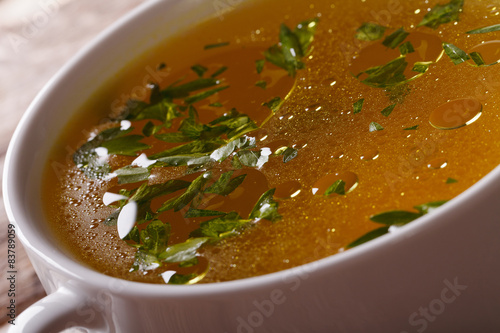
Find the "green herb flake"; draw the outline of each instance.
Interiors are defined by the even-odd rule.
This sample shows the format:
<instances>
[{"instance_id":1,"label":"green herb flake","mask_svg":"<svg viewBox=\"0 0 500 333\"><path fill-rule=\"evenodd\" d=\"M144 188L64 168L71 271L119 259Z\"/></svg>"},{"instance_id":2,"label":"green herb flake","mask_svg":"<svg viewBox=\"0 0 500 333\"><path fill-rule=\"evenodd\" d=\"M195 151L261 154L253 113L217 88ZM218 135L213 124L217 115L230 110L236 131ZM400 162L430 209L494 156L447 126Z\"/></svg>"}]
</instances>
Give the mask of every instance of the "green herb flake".
<instances>
[{"instance_id":1,"label":"green herb flake","mask_svg":"<svg viewBox=\"0 0 500 333\"><path fill-rule=\"evenodd\" d=\"M456 65L460 64L470 59L466 52L452 44L448 43L443 43L443 48L448 56L452 62Z\"/></svg>"},{"instance_id":2,"label":"green herb flake","mask_svg":"<svg viewBox=\"0 0 500 333\"><path fill-rule=\"evenodd\" d=\"M470 57L474 62L477 66L485 66L486 64L483 58L480 53L476 52L473 52L469 54Z\"/></svg>"},{"instance_id":3,"label":"green herb flake","mask_svg":"<svg viewBox=\"0 0 500 333\"><path fill-rule=\"evenodd\" d=\"M294 148L290 147L288 147L283 151L282 156L283 154L283 162L286 163L290 162L292 160L298 156L298 150Z\"/></svg>"},{"instance_id":4,"label":"green herb flake","mask_svg":"<svg viewBox=\"0 0 500 333\"><path fill-rule=\"evenodd\" d=\"M223 173L216 182L209 187L203 192L207 193L211 193L226 196L233 192L237 187L239 187L244 180L246 176L246 174L241 175L231 179L234 172L230 170L229 172Z\"/></svg>"},{"instance_id":5,"label":"green herb flake","mask_svg":"<svg viewBox=\"0 0 500 333\"><path fill-rule=\"evenodd\" d=\"M207 221L201 223L200 228L196 230L191 233L191 237L198 236L202 236L209 237L213 240L217 240L235 235L244 227L249 224L252 220L242 220L240 216L236 212L232 212L223 216Z\"/></svg>"},{"instance_id":6,"label":"green herb flake","mask_svg":"<svg viewBox=\"0 0 500 333\"><path fill-rule=\"evenodd\" d=\"M205 67L201 65L198 64L193 66L192 65L191 70L192 70L200 77L202 77L208 69L208 68Z\"/></svg>"},{"instance_id":7,"label":"green herb flake","mask_svg":"<svg viewBox=\"0 0 500 333\"><path fill-rule=\"evenodd\" d=\"M387 88L396 86L406 82L407 80L404 74L404 72L408 64L405 57L400 57L393 60L382 66L377 66L364 72L370 75L361 82L369 86L377 88Z\"/></svg>"},{"instance_id":8,"label":"green herb flake","mask_svg":"<svg viewBox=\"0 0 500 333\"><path fill-rule=\"evenodd\" d=\"M274 196L275 189L270 189L262 195L254 207L249 216L250 219L266 219L274 223L278 221L283 217L278 213L278 203L274 200L273 196Z\"/></svg>"},{"instance_id":9,"label":"green herb flake","mask_svg":"<svg viewBox=\"0 0 500 333\"><path fill-rule=\"evenodd\" d=\"M415 52L415 50L411 42L408 41L400 45L399 48L401 55L406 55Z\"/></svg>"},{"instance_id":10,"label":"green herb flake","mask_svg":"<svg viewBox=\"0 0 500 333\"><path fill-rule=\"evenodd\" d=\"M186 104L193 104L209 97L219 92L228 88L230 87L228 86L224 86L220 87L214 88L213 89L201 92L197 94L188 97L184 100Z\"/></svg>"},{"instance_id":11,"label":"green herb flake","mask_svg":"<svg viewBox=\"0 0 500 333\"><path fill-rule=\"evenodd\" d=\"M154 220L145 229L141 231L140 236L141 240L148 252L152 254L157 255L162 252L167 248L167 244L170 234L171 229L170 224L164 223L158 220Z\"/></svg>"},{"instance_id":12,"label":"green herb flake","mask_svg":"<svg viewBox=\"0 0 500 333\"><path fill-rule=\"evenodd\" d=\"M228 68L229 67L223 66L221 67L212 74L211 77L214 78L220 75L225 72Z\"/></svg>"},{"instance_id":13,"label":"green herb flake","mask_svg":"<svg viewBox=\"0 0 500 333\"><path fill-rule=\"evenodd\" d=\"M371 122L369 126L369 131L372 132L384 130L384 127L383 127L379 124L375 122Z\"/></svg>"},{"instance_id":14,"label":"green herb flake","mask_svg":"<svg viewBox=\"0 0 500 333\"><path fill-rule=\"evenodd\" d=\"M458 183L458 180L457 180L453 178L449 178L446 180L446 184L451 184Z\"/></svg>"},{"instance_id":15,"label":"green herb flake","mask_svg":"<svg viewBox=\"0 0 500 333\"><path fill-rule=\"evenodd\" d=\"M351 243L347 245L347 248L352 248L360 245L377 238L381 236L389 233L389 227L382 227L377 229L376 229L369 232L364 235Z\"/></svg>"},{"instance_id":16,"label":"green herb flake","mask_svg":"<svg viewBox=\"0 0 500 333\"><path fill-rule=\"evenodd\" d=\"M202 238L191 238L186 241L182 243L176 244L168 247L165 251L158 255L158 259L162 260L163 262L172 263L183 262L191 260L196 258L197 250L210 239L202 236Z\"/></svg>"},{"instance_id":17,"label":"green herb flake","mask_svg":"<svg viewBox=\"0 0 500 333\"><path fill-rule=\"evenodd\" d=\"M324 196L329 196L332 194L344 195L346 194L345 190L345 186L346 184L343 180L339 179L333 184L324 192Z\"/></svg>"},{"instance_id":18,"label":"green herb flake","mask_svg":"<svg viewBox=\"0 0 500 333\"><path fill-rule=\"evenodd\" d=\"M400 28L385 38L383 42L382 43L383 45L392 49L394 49L400 45L407 37L410 34L403 29L405 28Z\"/></svg>"},{"instance_id":19,"label":"green herb flake","mask_svg":"<svg viewBox=\"0 0 500 333\"><path fill-rule=\"evenodd\" d=\"M480 34L487 33L491 32L500 31L500 24L495 24L497 25L493 25L485 27L472 30L465 32L468 34Z\"/></svg>"},{"instance_id":20,"label":"green herb flake","mask_svg":"<svg viewBox=\"0 0 500 333\"><path fill-rule=\"evenodd\" d=\"M385 108L381 111L381 114L386 117L388 117L393 111L397 104L396 102L395 104L393 104Z\"/></svg>"},{"instance_id":21,"label":"green herb flake","mask_svg":"<svg viewBox=\"0 0 500 333\"><path fill-rule=\"evenodd\" d=\"M184 216L185 218L189 218L208 217L219 216L226 215L226 213L224 212L210 210L196 209L192 207L190 207L188 211Z\"/></svg>"},{"instance_id":22,"label":"green herb flake","mask_svg":"<svg viewBox=\"0 0 500 333\"><path fill-rule=\"evenodd\" d=\"M259 75L263 70L265 64L265 60L263 59L259 59L261 60L257 60L255 61L256 69L256 70Z\"/></svg>"},{"instance_id":23,"label":"green herb flake","mask_svg":"<svg viewBox=\"0 0 500 333\"><path fill-rule=\"evenodd\" d=\"M375 23L369 22L365 23L364 23L356 30L356 34L355 37L360 40L365 41L374 41L382 38L383 37L386 30L386 27L381 26Z\"/></svg>"},{"instance_id":24,"label":"green herb flake","mask_svg":"<svg viewBox=\"0 0 500 333\"><path fill-rule=\"evenodd\" d=\"M160 266L160 262L156 256L145 251L139 250L138 250L135 255L135 259L132 268L135 271L139 270L140 271L144 271L154 269Z\"/></svg>"},{"instance_id":25,"label":"green herb flake","mask_svg":"<svg viewBox=\"0 0 500 333\"><path fill-rule=\"evenodd\" d=\"M415 62L413 67L412 70L412 71L420 73L426 73L432 63L433 62Z\"/></svg>"},{"instance_id":26,"label":"green herb flake","mask_svg":"<svg viewBox=\"0 0 500 333\"><path fill-rule=\"evenodd\" d=\"M216 48L227 46L231 43L229 42L220 42L222 43L209 44L204 46L204 50L206 50Z\"/></svg>"},{"instance_id":27,"label":"green herb flake","mask_svg":"<svg viewBox=\"0 0 500 333\"><path fill-rule=\"evenodd\" d=\"M163 204L158 210L158 212L169 211L167 210L173 209L175 213L180 210L190 203L196 196L202 192L203 188L206 183L210 178L210 173L206 172L197 177L189 186L183 194L177 197L175 197L163 203Z\"/></svg>"},{"instance_id":28,"label":"green herb flake","mask_svg":"<svg viewBox=\"0 0 500 333\"><path fill-rule=\"evenodd\" d=\"M459 14L463 11L464 0L451 0L448 4L442 5L438 4L427 13L422 20L417 26L425 26L429 27L433 29L437 29L440 25L459 20Z\"/></svg>"},{"instance_id":29,"label":"green herb flake","mask_svg":"<svg viewBox=\"0 0 500 333\"><path fill-rule=\"evenodd\" d=\"M148 121L144 126L142 130L142 132L145 137L149 137L154 134L155 128L154 122Z\"/></svg>"},{"instance_id":30,"label":"green herb flake","mask_svg":"<svg viewBox=\"0 0 500 333\"><path fill-rule=\"evenodd\" d=\"M126 167L113 171L118 175L118 184L125 184L134 183L147 180L150 174L149 170L147 168L127 166Z\"/></svg>"},{"instance_id":31,"label":"green herb flake","mask_svg":"<svg viewBox=\"0 0 500 333\"><path fill-rule=\"evenodd\" d=\"M219 102L216 102L208 105L211 107L216 107L218 108L223 107L223 104Z\"/></svg>"},{"instance_id":32,"label":"green herb flake","mask_svg":"<svg viewBox=\"0 0 500 333\"><path fill-rule=\"evenodd\" d=\"M353 104L353 113L356 114L361 112L362 110L363 105L365 100L363 97L362 99L360 99Z\"/></svg>"},{"instance_id":33,"label":"green herb flake","mask_svg":"<svg viewBox=\"0 0 500 333\"><path fill-rule=\"evenodd\" d=\"M304 68L304 63L300 60L308 54L310 45L313 40L317 25L318 19L313 19L301 22L293 31L290 28L283 24L281 24L279 37L281 42L272 46L264 52L265 60L288 71L289 76L295 77L296 71Z\"/></svg>"},{"instance_id":34,"label":"green herb flake","mask_svg":"<svg viewBox=\"0 0 500 333\"><path fill-rule=\"evenodd\" d=\"M371 221L382 224L389 225L403 225L413 221L423 215L422 213L417 213L406 211L390 211L386 212L369 217Z\"/></svg>"},{"instance_id":35,"label":"green herb flake","mask_svg":"<svg viewBox=\"0 0 500 333\"><path fill-rule=\"evenodd\" d=\"M255 86L259 87L263 89L266 89L267 85L267 82L263 80L260 80L256 82L255 85Z\"/></svg>"},{"instance_id":36,"label":"green herb flake","mask_svg":"<svg viewBox=\"0 0 500 333\"><path fill-rule=\"evenodd\" d=\"M262 104L262 105L267 107L274 113L276 113L281 105L282 103L282 101L280 97L275 97L269 101Z\"/></svg>"},{"instance_id":37,"label":"green herb flake","mask_svg":"<svg viewBox=\"0 0 500 333\"><path fill-rule=\"evenodd\" d=\"M411 127L405 128L403 129L406 130L408 131L409 130L417 130L419 126L420 125L416 125Z\"/></svg>"}]
</instances>

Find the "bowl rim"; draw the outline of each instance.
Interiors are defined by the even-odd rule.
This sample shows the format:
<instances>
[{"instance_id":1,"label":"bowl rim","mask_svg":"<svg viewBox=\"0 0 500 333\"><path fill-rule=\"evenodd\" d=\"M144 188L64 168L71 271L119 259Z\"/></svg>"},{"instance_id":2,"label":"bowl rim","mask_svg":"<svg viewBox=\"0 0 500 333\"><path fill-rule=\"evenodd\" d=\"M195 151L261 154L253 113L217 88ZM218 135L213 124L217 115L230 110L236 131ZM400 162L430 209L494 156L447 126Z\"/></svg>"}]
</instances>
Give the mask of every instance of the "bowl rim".
<instances>
[{"instance_id":1,"label":"bowl rim","mask_svg":"<svg viewBox=\"0 0 500 333\"><path fill-rule=\"evenodd\" d=\"M59 70L37 95L23 116L15 131L8 148L3 175L3 188L5 208L10 222L16 226L16 232L24 246L55 268L74 280L99 289L108 289L117 283L122 286L120 294L141 296L141 298L192 297L219 295L268 286L274 286L283 282L284 278L298 269L320 271L324 272L341 266L346 262L360 265L390 246L401 246L401 242L397 240L414 236L426 231L430 232L462 210L479 203L483 195L488 195L493 189L493 183L500 180L500 167L496 168L468 189L445 204L443 208L423 217L399 230L397 235L388 234L349 250L307 264L265 275L224 282L183 286L164 285L130 281L112 277L96 271L80 263L69 254L64 253L59 247L53 245L48 238L38 236L30 226L31 222L27 221L19 202L23 190L16 186L16 177L11 176L17 172L18 154L16 150L25 136L24 130L31 122L34 115L43 112L48 96L59 89L64 78L72 74L79 62L104 50L106 43L122 33L123 29L134 21L146 20L151 15L159 10L164 10L172 4L183 0L149 0L134 9L103 31Z\"/></svg>"}]
</instances>

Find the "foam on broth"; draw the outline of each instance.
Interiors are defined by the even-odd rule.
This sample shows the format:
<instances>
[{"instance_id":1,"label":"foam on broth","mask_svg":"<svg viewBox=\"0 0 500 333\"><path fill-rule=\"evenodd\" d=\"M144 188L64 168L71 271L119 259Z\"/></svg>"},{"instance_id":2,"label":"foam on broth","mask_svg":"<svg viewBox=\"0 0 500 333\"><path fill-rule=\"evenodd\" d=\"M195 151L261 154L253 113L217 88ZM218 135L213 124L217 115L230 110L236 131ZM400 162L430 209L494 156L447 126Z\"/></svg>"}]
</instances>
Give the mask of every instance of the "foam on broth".
<instances>
[{"instance_id":1,"label":"foam on broth","mask_svg":"<svg viewBox=\"0 0 500 333\"><path fill-rule=\"evenodd\" d=\"M499 48L479 46L482 42L495 40L499 34L465 35L465 31L483 26L499 12L485 1L466 1L459 22L442 25L436 31L426 27L416 27L425 12L437 3L424 4L420 1L310 1L290 0L286 1L257 1L243 11L237 8L221 20L216 18L170 39L126 69L82 109L85 114L70 124L55 147L46 169L42 194L50 226L63 247L83 263L106 274L130 280L157 283L165 283L160 273L173 269L179 272L196 272L203 275L202 283L225 281L260 275L293 267L344 251L347 245L364 234L381 226L370 221L370 216L393 210L414 211L413 206L429 202L451 199L465 190L497 166L500 160L500 131L498 85L500 66L480 67L453 64L447 56L442 56L441 42L452 43L467 51L481 49L489 60ZM118 185L116 180L88 180L75 166L68 151L77 148L96 131L95 124L123 102L120 96L131 92L140 98L140 89L134 89L146 74L145 68L154 68L164 61L167 69L157 70L162 89L187 74L186 80L197 78L189 68L198 63L213 71L223 65L229 68L221 76L231 87L195 105L202 121L206 123L234 108L248 115L263 127L246 135L256 138L258 148L268 148L273 152L284 147L294 147L299 154L286 164L281 157L271 159L260 168L243 168L232 175L248 174L241 185L228 196L206 195L199 202L203 209L226 211L237 210L241 216L247 216L262 193L274 187L282 220L274 223L262 219L238 235L201 248L198 268L183 268L170 264L151 270L130 272L136 250L119 238L116 227L105 226L102 222L113 210L102 203L104 193L137 187L138 184ZM388 33L402 26L409 32L416 33L417 61L440 59L425 74L391 92L363 84L352 74L372 66L375 56L388 60L393 59L392 51L375 46L378 42L362 42L353 37L362 22L378 20L389 28ZM268 65L261 75L255 71L255 62L267 48L278 41L279 25L283 22L293 27L303 19L320 18L310 55L304 60L306 68L298 71L294 80L284 70ZM169 245L185 241L205 218L185 219L183 210L161 214L162 220L171 224L172 230ZM172 179L194 180L198 174L186 175L185 167L156 168L148 182L152 184ZM263 104L274 97L289 95L274 116ZM345 182L345 195L322 195L337 179ZM147 138L141 141L153 145L148 155L176 145ZM113 169L130 164L136 156L115 156L109 161ZM203 51L204 44L230 41L228 46ZM228 170L227 162L212 168L214 177ZM355 113L352 104L364 98L362 112ZM132 124L139 134L147 120ZM396 103L390 115L383 115L380 111ZM267 82L266 90L254 85L259 79ZM453 110L452 119L444 119L447 109ZM222 108L208 106L217 101L224 103ZM157 209L164 202L163 198L152 203ZM172 129L177 129L182 118L174 120ZM370 129L373 123L379 124L384 130ZM114 125L98 125L100 130Z\"/></svg>"}]
</instances>

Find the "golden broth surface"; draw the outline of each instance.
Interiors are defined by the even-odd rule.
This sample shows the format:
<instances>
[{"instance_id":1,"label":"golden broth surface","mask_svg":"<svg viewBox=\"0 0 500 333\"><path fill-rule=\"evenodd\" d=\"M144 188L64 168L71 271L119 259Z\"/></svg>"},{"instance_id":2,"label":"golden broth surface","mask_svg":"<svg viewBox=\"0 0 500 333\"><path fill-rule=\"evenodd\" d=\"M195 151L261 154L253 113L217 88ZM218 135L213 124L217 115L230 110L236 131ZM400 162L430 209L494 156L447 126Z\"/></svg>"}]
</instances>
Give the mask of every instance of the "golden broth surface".
<instances>
[{"instance_id":1,"label":"golden broth surface","mask_svg":"<svg viewBox=\"0 0 500 333\"><path fill-rule=\"evenodd\" d=\"M487 56L489 60L499 48L478 46L484 41L494 41L498 33L468 35L463 32L492 23L499 12L487 1L466 0L460 20L442 25L437 30L417 26L424 14L439 2L383 0L327 1L275 0L255 2L199 25L150 51L121 73L82 109L86 116L75 120L62 135L48 163L42 195L49 224L59 242L77 259L89 266L108 275L142 282L165 283L159 274L172 267L165 265L155 270L130 272L136 250L120 239L116 229L101 223L115 209L104 206L102 199L105 192L118 192L117 180L88 180L71 161L71 153L97 131L95 125L130 97L147 99L137 84L142 86L145 75L165 88L181 77L196 78L189 66L200 64L212 70L224 65L229 68L221 76L231 87L206 100L195 104L202 122L208 122L234 108L248 115L263 128L247 135L257 139L258 147L274 151L282 147L295 147L298 156L285 164L281 156L272 158L260 168L246 168L236 171L233 176L248 174L241 186L227 197L205 196L202 200L203 209L226 211L237 210L242 216L248 215L260 195L273 187L283 220L273 223L262 219L238 235L200 249L202 261L210 267L202 283L225 281L260 275L293 267L344 251L347 245L380 225L370 221L370 216L393 210L414 211L414 206L430 202L451 199L467 189L498 165L500 158L499 84L500 66L476 67L466 64L454 65L446 55L441 55L441 42L451 43L468 52L475 49L492 50ZM381 41L365 42L355 39L356 29L367 20L389 27L387 34L401 27L414 35L415 61L438 61L423 75L391 91L364 85L352 74L372 66L379 57L382 62L394 59L393 50L373 46ZM268 64L261 75L255 71L255 61L262 58L262 52L277 41L280 23L295 27L301 20L318 17L319 21L311 52L304 60L306 68L298 71L294 80L283 70ZM173 226L169 244L184 242L203 219L184 219L182 211L161 216ZM197 175L186 175L184 167L155 169L149 183L181 178L192 181ZM280 109L270 118L268 108L261 104L276 96L287 97ZM339 178L346 183L346 194L325 196L324 191ZM111 157L110 164L114 169L130 164L136 157ZM152 153L174 146L168 143L159 144L147 139L142 142L153 144ZM203 51L203 45L228 41L228 46ZM353 104L364 98L362 112L354 113ZM162 62L168 65L154 76L149 72ZM392 104L397 104L389 117L380 112ZM212 170L218 176L228 168L224 163ZM266 90L254 85L259 79L267 82ZM146 121L132 124L139 133ZM222 108L209 107L216 101L224 102ZM378 123L384 130L373 130L371 123ZM173 130L179 126L180 119L173 122ZM446 110L452 110L452 120Z\"/></svg>"}]
</instances>

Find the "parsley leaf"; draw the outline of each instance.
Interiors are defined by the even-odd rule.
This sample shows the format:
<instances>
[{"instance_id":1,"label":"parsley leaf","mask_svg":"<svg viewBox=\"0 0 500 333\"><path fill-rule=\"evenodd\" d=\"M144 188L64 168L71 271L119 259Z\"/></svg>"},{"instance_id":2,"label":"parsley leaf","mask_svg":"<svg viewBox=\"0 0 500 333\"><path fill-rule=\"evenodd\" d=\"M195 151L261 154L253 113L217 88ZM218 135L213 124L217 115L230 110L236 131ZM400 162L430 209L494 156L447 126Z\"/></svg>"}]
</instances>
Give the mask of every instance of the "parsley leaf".
<instances>
[{"instance_id":1,"label":"parsley leaf","mask_svg":"<svg viewBox=\"0 0 500 333\"><path fill-rule=\"evenodd\" d=\"M396 107L397 103L396 103L394 104L393 104L385 108L381 111L381 114L386 117L387 117L391 114L395 107Z\"/></svg>"},{"instance_id":2,"label":"parsley leaf","mask_svg":"<svg viewBox=\"0 0 500 333\"><path fill-rule=\"evenodd\" d=\"M188 211L183 217L187 218L208 217L226 215L226 213L224 212L210 210L196 209L192 207L190 207Z\"/></svg>"},{"instance_id":3,"label":"parsley leaf","mask_svg":"<svg viewBox=\"0 0 500 333\"><path fill-rule=\"evenodd\" d=\"M177 197L171 199L163 203L161 207L158 210L158 212L163 212L172 209L176 212L180 210L190 203L196 196L202 192L203 188L206 183L211 177L209 172L206 172L197 177L189 186L183 194Z\"/></svg>"},{"instance_id":4,"label":"parsley leaf","mask_svg":"<svg viewBox=\"0 0 500 333\"><path fill-rule=\"evenodd\" d=\"M209 44L204 46L204 50L206 50L215 48L222 47L226 46L230 44L230 42L220 42L222 43Z\"/></svg>"},{"instance_id":5,"label":"parsley leaf","mask_svg":"<svg viewBox=\"0 0 500 333\"><path fill-rule=\"evenodd\" d=\"M442 24L448 23L454 21L458 21L459 15L463 10L464 0L451 0L448 4L442 5L437 5L429 11L418 25L419 26L426 26L431 28L436 29Z\"/></svg>"},{"instance_id":6,"label":"parsley leaf","mask_svg":"<svg viewBox=\"0 0 500 333\"><path fill-rule=\"evenodd\" d=\"M197 236L197 237L204 236L209 237L216 240L234 235L252 220L242 220L240 216L236 212L232 212L226 215L207 221L200 223L200 228L196 230L191 233L190 237Z\"/></svg>"},{"instance_id":7,"label":"parsley leaf","mask_svg":"<svg viewBox=\"0 0 500 333\"><path fill-rule=\"evenodd\" d=\"M157 255L162 252L167 248L167 244L170 234L171 229L170 224L164 223L159 220L154 220L145 229L140 232L140 238L145 247L150 254Z\"/></svg>"},{"instance_id":8,"label":"parsley leaf","mask_svg":"<svg viewBox=\"0 0 500 333\"><path fill-rule=\"evenodd\" d=\"M273 196L274 196L275 189L270 189L262 195L254 207L249 216L250 219L266 219L272 222L276 222L283 217L278 213L278 203L274 200Z\"/></svg>"},{"instance_id":9,"label":"parsley leaf","mask_svg":"<svg viewBox=\"0 0 500 333\"><path fill-rule=\"evenodd\" d=\"M216 182L209 187L203 192L207 193L211 193L226 196L233 192L244 180L246 176L246 174L241 175L231 179L232 175L233 175L234 171L228 171L230 172L223 173Z\"/></svg>"},{"instance_id":10,"label":"parsley leaf","mask_svg":"<svg viewBox=\"0 0 500 333\"><path fill-rule=\"evenodd\" d=\"M470 59L466 52L452 44L447 43L443 43L443 48L448 56L455 65L461 64L462 63Z\"/></svg>"},{"instance_id":11,"label":"parsley leaf","mask_svg":"<svg viewBox=\"0 0 500 333\"><path fill-rule=\"evenodd\" d=\"M363 97L362 99L360 99L353 104L353 114L361 113L363 105L365 100Z\"/></svg>"},{"instance_id":12,"label":"parsley leaf","mask_svg":"<svg viewBox=\"0 0 500 333\"><path fill-rule=\"evenodd\" d=\"M360 40L365 41L374 41L380 39L384 36L385 31L387 28L371 22L367 22L369 23L364 23L356 30L356 34L355 37Z\"/></svg>"},{"instance_id":13,"label":"parsley leaf","mask_svg":"<svg viewBox=\"0 0 500 333\"><path fill-rule=\"evenodd\" d=\"M401 55L407 55L407 54L415 52L415 50L411 42L408 41L400 45L399 48Z\"/></svg>"},{"instance_id":14,"label":"parsley leaf","mask_svg":"<svg viewBox=\"0 0 500 333\"><path fill-rule=\"evenodd\" d=\"M73 155L73 161L78 168L88 177L94 179L106 176L111 170L111 168L107 162L107 158L99 155L96 151L97 148L102 146L108 142L120 137L121 137L130 132L130 130L121 131L120 127L114 127L102 131L91 140L79 147ZM113 144L111 144L111 148L113 148ZM145 147L150 148L146 144Z\"/></svg>"},{"instance_id":15,"label":"parsley leaf","mask_svg":"<svg viewBox=\"0 0 500 333\"><path fill-rule=\"evenodd\" d=\"M272 46L264 52L265 60L288 71L289 75L293 77L295 76L297 70L305 67L301 59L301 58L307 55L309 47L313 40L318 20L317 18L301 22L293 31L283 23L280 28L280 45L276 44ZM257 71L259 74L262 69L262 61L257 64Z\"/></svg>"},{"instance_id":16,"label":"parsley leaf","mask_svg":"<svg viewBox=\"0 0 500 333\"><path fill-rule=\"evenodd\" d=\"M260 80L256 82L255 85L255 86L259 87L263 89L266 89L267 85L267 82L263 80Z\"/></svg>"},{"instance_id":17,"label":"parsley leaf","mask_svg":"<svg viewBox=\"0 0 500 333\"><path fill-rule=\"evenodd\" d=\"M365 79L361 82L369 86L379 88L386 88L398 85L406 82L406 78L404 72L408 64L405 57L400 57L393 60L382 66L373 67L364 72L370 75Z\"/></svg>"},{"instance_id":18,"label":"parsley leaf","mask_svg":"<svg viewBox=\"0 0 500 333\"><path fill-rule=\"evenodd\" d=\"M405 128L402 130L417 130L419 126L420 125L416 125L411 127Z\"/></svg>"},{"instance_id":19,"label":"parsley leaf","mask_svg":"<svg viewBox=\"0 0 500 333\"><path fill-rule=\"evenodd\" d=\"M144 137L140 135L131 135L118 137L104 142L100 145L107 149L109 155L115 154L117 155L136 156L137 152L145 150L150 148L150 146L146 144L140 142Z\"/></svg>"},{"instance_id":20,"label":"parsley leaf","mask_svg":"<svg viewBox=\"0 0 500 333\"><path fill-rule=\"evenodd\" d=\"M205 74L204 73L209 69L201 65L198 64L193 66L192 65L191 70L192 70L200 77L201 77Z\"/></svg>"},{"instance_id":21,"label":"parsley leaf","mask_svg":"<svg viewBox=\"0 0 500 333\"><path fill-rule=\"evenodd\" d=\"M500 31L500 24L495 24L497 25L493 25L477 29L472 30L465 32L468 34L480 34L487 33L491 32Z\"/></svg>"},{"instance_id":22,"label":"parsley leaf","mask_svg":"<svg viewBox=\"0 0 500 333\"><path fill-rule=\"evenodd\" d=\"M294 148L288 147L287 147L282 154L283 156L283 162L286 163L290 162L292 160L298 156L298 150Z\"/></svg>"},{"instance_id":23,"label":"parsley leaf","mask_svg":"<svg viewBox=\"0 0 500 333\"><path fill-rule=\"evenodd\" d=\"M334 193L338 194L339 195L344 195L346 194L345 189L345 183L343 180L339 179L333 184L324 192L324 196L329 196Z\"/></svg>"},{"instance_id":24,"label":"parsley leaf","mask_svg":"<svg viewBox=\"0 0 500 333\"><path fill-rule=\"evenodd\" d=\"M383 227L376 229L369 232L364 235L346 246L346 248L352 248L360 245L379 237L385 234L389 233L389 227Z\"/></svg>"},{"instance_id":25,"label":"parsley leaf","mask_svg":"<svg viewBox=\"0 0 500 333\"><path fill-rule=\"evenodd\" d=\"M149 170L147 168L127 166L126 167L113 171L118 175L118 184L125 184L134 183L147 180L150 174Z\"/></svg>"},{"instance_id":26,"label":"parsley leaf","mask_svg":"<svg viewBox=\"0 0 500 333\"><path fill-rule=\"evenodd\" d=\"M381 125L375 122L371 122L369 126L369 131L371 132L380 131L384 129Z\"/></svg>"},{"instance_id":27,"label":"parsley leaf","mask_svg":"<svg viewBox=\"0 0 500 333\"><path fill-rule=\"evenodd\" d=\"M452 178L449 178L446 180L446 184L449 184L458 183L458 180Z\"/></svg>"},{"instance_id":28,"label":"parsley leaf","mask_svg":"<svg viewBox=\"0 0 500 333\"><path fill-rule=\"evenodd\" d=\"M392 49L394 49L400 45L406 38L406 37L410 34L403 29L405 28L400 28L385 38L383 42L382 43L383 45Z\"/></svg>"},{"instance_id":29,"label":"parsley leaf","mask_svg":"<svg viewBox=\"0 0 500 333\"><path fill-rule=\"evenodd\" d=\"M274 113L276 113L281 105L282 103L282 101L280 97L275 97L269 101L262 104L262 105L267 107Z\"/></svg>"},{"instance_id":30,"label":"parsley leaf","mask_svg":"<svg viewBox=\"0 0 500 333\"><path fill-rule=\"evenodd\" d=\"M176 244L168 247L165 251L158 255L158 259L162 260L164 262L170 263L183 262L191 260L195 258L197 253L198 249L210 239L206 237L201 238L191 238L186 241L182 243Z\"/></svg>"}]
</instances>

